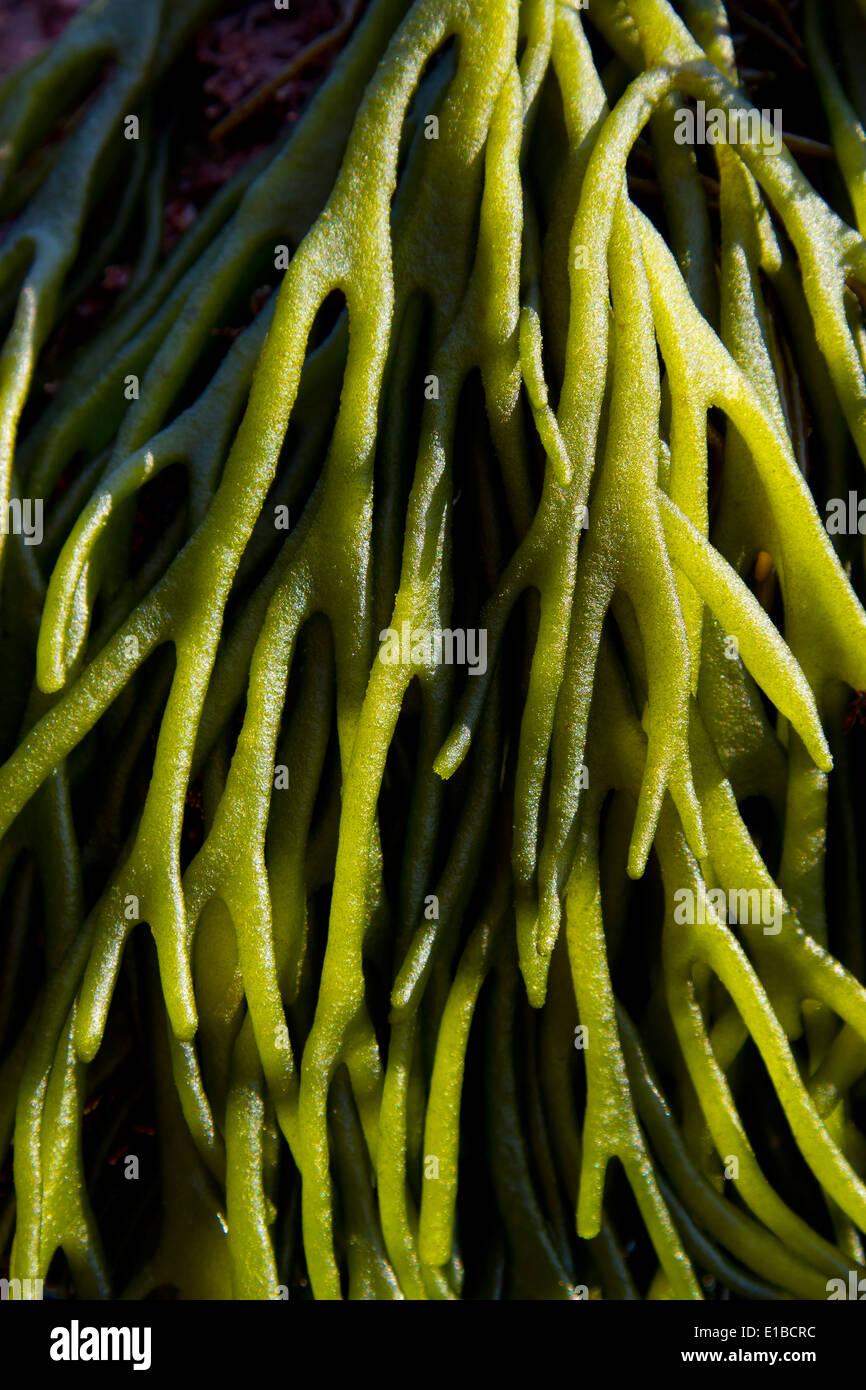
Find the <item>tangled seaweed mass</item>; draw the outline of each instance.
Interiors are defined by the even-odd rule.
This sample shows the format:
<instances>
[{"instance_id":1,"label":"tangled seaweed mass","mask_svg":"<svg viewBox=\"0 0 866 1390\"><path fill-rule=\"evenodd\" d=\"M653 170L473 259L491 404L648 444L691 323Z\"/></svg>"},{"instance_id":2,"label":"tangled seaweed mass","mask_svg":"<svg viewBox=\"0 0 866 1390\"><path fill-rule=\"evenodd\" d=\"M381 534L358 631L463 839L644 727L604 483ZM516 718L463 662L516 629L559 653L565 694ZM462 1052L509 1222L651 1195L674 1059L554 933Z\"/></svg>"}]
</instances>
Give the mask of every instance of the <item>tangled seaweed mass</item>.
<instances>
[{"instance_id":1,"label":"tangled seaweed mass","mask_svg":"<svg viewBox=\"0 0 866 1390\"><path fill-rule=\"evenodd\" d=\"M858 838L863 826L859 697L866 685L864 557L856 496L866 449L866 6L763 7L815 92L816 126L792 138L750 102L723 0L376 0L312 41L332 66L302 112L237 164L166 250L166 180L185 132L163 97L219 8L212 0L98 0L0 88L2 651L0 659L0 1253L10 1280L41 1280L61 1297L400 1299L827 1299L829 1281L866 1273L866 956ZM286 84L287 69L222 124L235 131ZM120 292L85 313L99 280Z\"/></svg>"}]
</instances>

